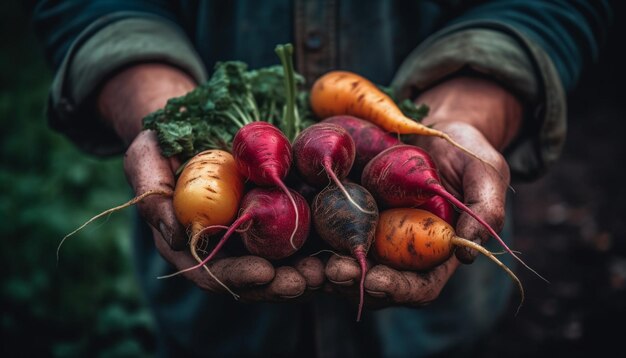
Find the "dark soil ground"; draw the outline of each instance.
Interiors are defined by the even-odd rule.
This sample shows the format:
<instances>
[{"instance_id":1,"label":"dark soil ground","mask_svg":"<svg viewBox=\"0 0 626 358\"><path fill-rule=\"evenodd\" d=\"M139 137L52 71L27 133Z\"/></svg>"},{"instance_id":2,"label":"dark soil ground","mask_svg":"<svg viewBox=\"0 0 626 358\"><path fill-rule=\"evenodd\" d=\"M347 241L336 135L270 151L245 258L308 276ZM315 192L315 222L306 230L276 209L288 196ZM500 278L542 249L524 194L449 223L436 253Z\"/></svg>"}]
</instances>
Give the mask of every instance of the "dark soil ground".
<instances>
[{"instance_id":1,"label":"dark soil ground","mask_svg":"<svg viewBox=\"0 0 626 358\"><path fill-rule=\"evenodd\" d=\"M548 285L521 268L517 271L527 291L526 303L517 317L507 316L490 339L480 357L580 357L592 355L602 357L624 356L622 341L624 337L623 323L626 319L626 222L624 218L626 198L626 138L626 98L623 86L626 81L626 57L623 52L623 37L625 33L623 5L615 18L615 26L598 64L589 68L577 89L570 97L568 139L561 159L546 176L530 184L517 184L514 196L516 248L522 251L526 262L551 281ZM513 305L508 311L515 312Z\"/></svg>"}]
</instances>

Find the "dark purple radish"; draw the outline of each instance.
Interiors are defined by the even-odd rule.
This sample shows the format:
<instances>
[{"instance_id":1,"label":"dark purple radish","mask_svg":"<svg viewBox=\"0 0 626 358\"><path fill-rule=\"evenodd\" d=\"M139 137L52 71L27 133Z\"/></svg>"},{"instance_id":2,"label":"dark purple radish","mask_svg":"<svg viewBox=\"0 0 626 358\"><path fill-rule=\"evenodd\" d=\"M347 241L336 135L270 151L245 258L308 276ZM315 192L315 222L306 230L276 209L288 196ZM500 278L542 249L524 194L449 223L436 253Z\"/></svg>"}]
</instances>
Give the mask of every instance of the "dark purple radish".
<instances>
[{"instance_id":1,"label":"dark purple radish","mask_svg":"<svg viewBox=\"0 0 626 358\"><path fill-rule=\"evenodd\" d=\"M346 178L352 167L355 157L355 144L349 133L337 124L320 122L312 125L303 130L294 140L292 147L293 149L295 166L305 182L319 188L326 186L331 182L335 184L352 204L363 212L367 211L362 208L351 198L341 181Z\"/></svg>"},{"instance_id":2,"label":"dark purple radish","mask_svg":"<svg viewBox=\"0 0 626 358\"><path fill-rule=\"evenodd\" d=\"M299 218L295 200L291 195L284 181L290 170L292 161L292 154L290 142L284 134L276 127L268 122L259 121L250 123L239 129L233 140L233 155L240 173L258 186L274 186L280 188L290 199L295 216L290 241L294 249L295 247L294 238L298 229Z\"/></svg>"},{"instance_id":3,"label":"dark purple radish","mask_svg":"<svg viewBox=\"0 0 626 358\"><path fill-rule=\"evenodd\" d=\"M335 185L328 186L317 195L312 204L313 221L317 234L334 249L344 253L348 253L355 257L361 269L360 290L360 299L357 317L358 322L362 313L364 298L364 283L367 270L366 256L374 239L378 217L378 208L372 195L362 186L352 183L345 183L345 189L353 200L357 202L365 211L357 210L351 201L347 200L343 192Z\"/></svg>"},{"instance_id":4,"label":"dark purple radish","mask_svg":"<svg viewBox=\"0 0 626 358\"><path fill-rule=\"evenodd\" d=\"M205 259L197 265L177 272L165 277L169 277L201 267L214 257L234 233L238 232L247 250L254 255L273 260L285 258L293 254L303 246L309 234L311 219L310 209L305 199L298 193L290 189L289 197L279 188L255 188L246 193L242 201L239 216L230 226L224 235ZM291 228L295 219L291 199L295 201L298 214L298 229L294 236L291 235Z\"/></svg>"},{"instance_id":5,"label":"dark purple radish","mask_svg":"<svg viewBox=\"0 0 626 358\"><path fill-rule=\"evenodd\" d=\"M387 208L415 207L423 204L434 195L438 195L449 201L479 222L500 244L510 254L528 269L544 280L548 281L530 267L513 252L487 222L475 213L463 203L447 191L440 182L435 163L427 152L419 147L411 145L399 145L390 148L380 153L369 162L364 169L361 182L363 186L369 190L379 204Z\"/></svg>"},{"instance_id":6,"label":"dark purple radish","mask_svg":"<svg viewBox=\"0 0 626 358\"><path fill-rule=\"evenodd\" d=\"M319 191L319 189L310 185L303 180L297 172L297 170L292 170L287 177L284 182L290 189L294 190L300 194L310 203Z\"/></svg>"},{"instance_id":7,"label":"dark purple radish","mask_svg":"<svg viewBox=\"0 0 626 358\"><path fill-rule=\"evenodd\" d=\"M339 115L327 118L322 121L324 123L333 123L338 125L345 129L351 136L355 144L355 160L349 175L353 178L360 180L362 171L366 164L375 156L379 153L388 148L402 143L398 137L384 130L371 122L353 116L345 115Z\"/></svg>"},{"instance_id":8,"label":"dark purple radish","mask_svg":"<svg viewBox=\"0 0 626 358\"><path fill-rule=\"evenodd\" d=\"M303 196L289 188L291 199L277 189L254 188L243 198L241 214L232 226L239 225L249 222L240 232L244 245L251 254L270 259L277 260L290 256L303 246L309 234L311 219L310 208ZM287 234L290 223L295 219L291 206L292 197L296 204L298 223L298 229L293 237Z\"/></svg>"}]
</instances>

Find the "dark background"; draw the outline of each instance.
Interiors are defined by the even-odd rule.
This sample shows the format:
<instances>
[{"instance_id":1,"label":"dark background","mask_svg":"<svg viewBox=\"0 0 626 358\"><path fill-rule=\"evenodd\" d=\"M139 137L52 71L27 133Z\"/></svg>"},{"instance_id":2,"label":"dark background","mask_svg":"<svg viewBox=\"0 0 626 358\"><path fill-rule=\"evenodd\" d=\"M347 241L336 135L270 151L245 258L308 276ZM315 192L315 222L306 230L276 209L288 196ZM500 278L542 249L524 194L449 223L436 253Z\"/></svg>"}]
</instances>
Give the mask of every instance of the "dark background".
<instances>
[{"instance_id":1,"label":"dark background","mask_svg":"<svg viewBox=\"0 0 626 358\"><path fill-rule=\"evenodd\" d=\"M23 5L17 0L0 3L0 278L0 356L148 356L154 349L152 320L136 287L129 260L129 212L118 213L69 240L62 250L60 264L56 264L55 251L60 238L96 213L127 200L130 194L122 174L120 158L97 160L81 153L60 136L47 128L43 115L43 107L51 77L32 33ZM523 252L523 259L552 282L548 285L522 269L516 270L526 289L526 303L518 315L506 314L480 350L480 357L604 356L621 351L623 332L621 327L626 319L626 246L625 203L626 106L623 85L626 81L626 57L623 52L625 28L624 2L613 1L615 20L599 62L586 69L577 89L569 96L569 126L568 139L562 158L546 176L530 184L515 184L514 205L515 248ZM518 299L514 295L509 312L515 312Z\"/></svg>"},{"instance_id":2,"label":"dark background","mask_svg":"<svg viewBox=\"0 0 626 358\"><path fill-rule=\"evenodd\" d=\"M562 157L546 176L530 184L515 184L516 194L512 195L514 206L515 247L521 251L526 262L551 281L547 285L526 270L518 269L517 273L525 286L527 301L517 317L507 316L491 336L482 356L531 357L548 356L573 357L596 356L600 357L623 356L624 323L626 319L626 201L626 141L623 136L626 130L626 55L624 49L626 30L626 2L613 1L614 20L608 40L604 45L599 62L586 69L577 88L568 98L568 137ZM509 311L514 312L517 303L512 301Z\"/></svg>"}]
</instances>

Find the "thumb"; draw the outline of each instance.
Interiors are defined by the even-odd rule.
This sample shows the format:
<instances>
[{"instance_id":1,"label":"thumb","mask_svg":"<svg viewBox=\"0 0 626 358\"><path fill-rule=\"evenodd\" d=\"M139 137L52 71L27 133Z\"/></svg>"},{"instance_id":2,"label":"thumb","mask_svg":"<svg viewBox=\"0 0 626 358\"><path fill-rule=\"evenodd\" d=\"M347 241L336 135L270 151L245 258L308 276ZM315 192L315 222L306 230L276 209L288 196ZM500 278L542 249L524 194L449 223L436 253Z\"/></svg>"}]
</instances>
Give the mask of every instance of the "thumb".
<instances>
[{"instance_id":1,"label":"thumb","mask_svg":"<svg viewBox=\"0 0 626 358\"><path fill-rule=\"evenodd\" d=\"M138 209L141 216L155 229L159 231L161 235L171 248L178 250L182 249L186 246L187 240L184 228L179 224L174 211L171 195L174 191L175 185L174 167L179 163L175 160L166 158L161 155L156 135L153 131L142 131L134 140L129 147L124 157L124 168L127 179L136 194L140 195L149 191L160 191L170 195L151 195L138 203Z\"/></svg>"},{"instance_id":2,"label":"thumb","mask_svg":"<svg viewBox=\"0 0 626 358\"><path fill-rule=\"evenodd\" d=\"M504 179L493 171L485 171L481 163L475 161L467 166L463 176L463 186L464 202L475 215L484 220L487 225L497 234L501 231L504 225L506 193L508 188L508 167L502 159L499 164L502 173L507 173ZM457 235L481 245L485 243L490 236L495 236L475 218L464 212L459 216L456 229ZM474 261L478 254L475 250L460 246L456 251L456 255L460 262L467 264Z\"/></svg>"}]
</instances>

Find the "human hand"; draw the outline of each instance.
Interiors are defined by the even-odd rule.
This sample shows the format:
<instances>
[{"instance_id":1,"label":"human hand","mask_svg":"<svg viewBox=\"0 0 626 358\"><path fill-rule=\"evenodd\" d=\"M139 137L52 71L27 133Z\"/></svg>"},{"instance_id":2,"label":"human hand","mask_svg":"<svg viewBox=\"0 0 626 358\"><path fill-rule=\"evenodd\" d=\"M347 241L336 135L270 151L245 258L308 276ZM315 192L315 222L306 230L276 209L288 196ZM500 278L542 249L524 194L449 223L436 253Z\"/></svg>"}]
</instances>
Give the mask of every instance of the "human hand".
<instances>
[{"instance_id":1,"label":"human hand","mask_svg":"<svg viewBox=\"0 0 626 358\"><path fill-rule=\"evenodd\" d=\"M522 119L522 106L512 94L493 82L479 78L459 77L447 81L423 93L415 102L427 104L430 108L430 113L423 123L447 133L458 142L497 168L498 172L481 162L450 146L446 141L431 137L411 137L411 144L419 145L428 151L437 164L442 183L452 194L458 197L497 231L501 230L504 223L506 194L509 184L509 168L500 151L504 149L517 134ZM383 265L374 265L369 271L365 280L366 304L371 308L392 305L420 306L435 300L460 263L471 263L478 254L474 251L459 247L451 258L427 273L399 271ZM358 282L360 270L354 261L334 256L327 262L326 272L329 282L327 290L340 293L354 299L358 296ZM457 235L483 244L489 235L486 229L467 214L462 213L459 217L455 228Z\"/></svg>"},{"instance_id":2,"label":"human hand","mask_svg":"<svg viewBox=\"0 0 626 358\"><path fill-rule=\"evenodd\" d=\"M151 131L142 131L141 121L144 116L163 106L168 99L182 95L196 86L183 72L165 65L148 64L135 66L120 72L105 84L98 99L98 107L104 120L109 122L125 142L129 145L124 158L124 169L128 180L135 193L139 195L151 190L172 193L175 186L175 171L181 163L175 158L165 158L161 154L155 133ZM228 257L223 254L206 265L213 276L246 301L281 301L301 296L321 286L324 279L323 266L317 258L292 259L289 266L274 267L269 261L256 256ZM188 239L184 228L179 223L174 213L171 196L148 196L137 204L139 212L152 229L155 247L164 258L173 265L173 273L198 264L187 248ZM201 288L213 293L223 293L227 290L204 270L196 269L182 274Z\"/></svg>"}]
</instances>

